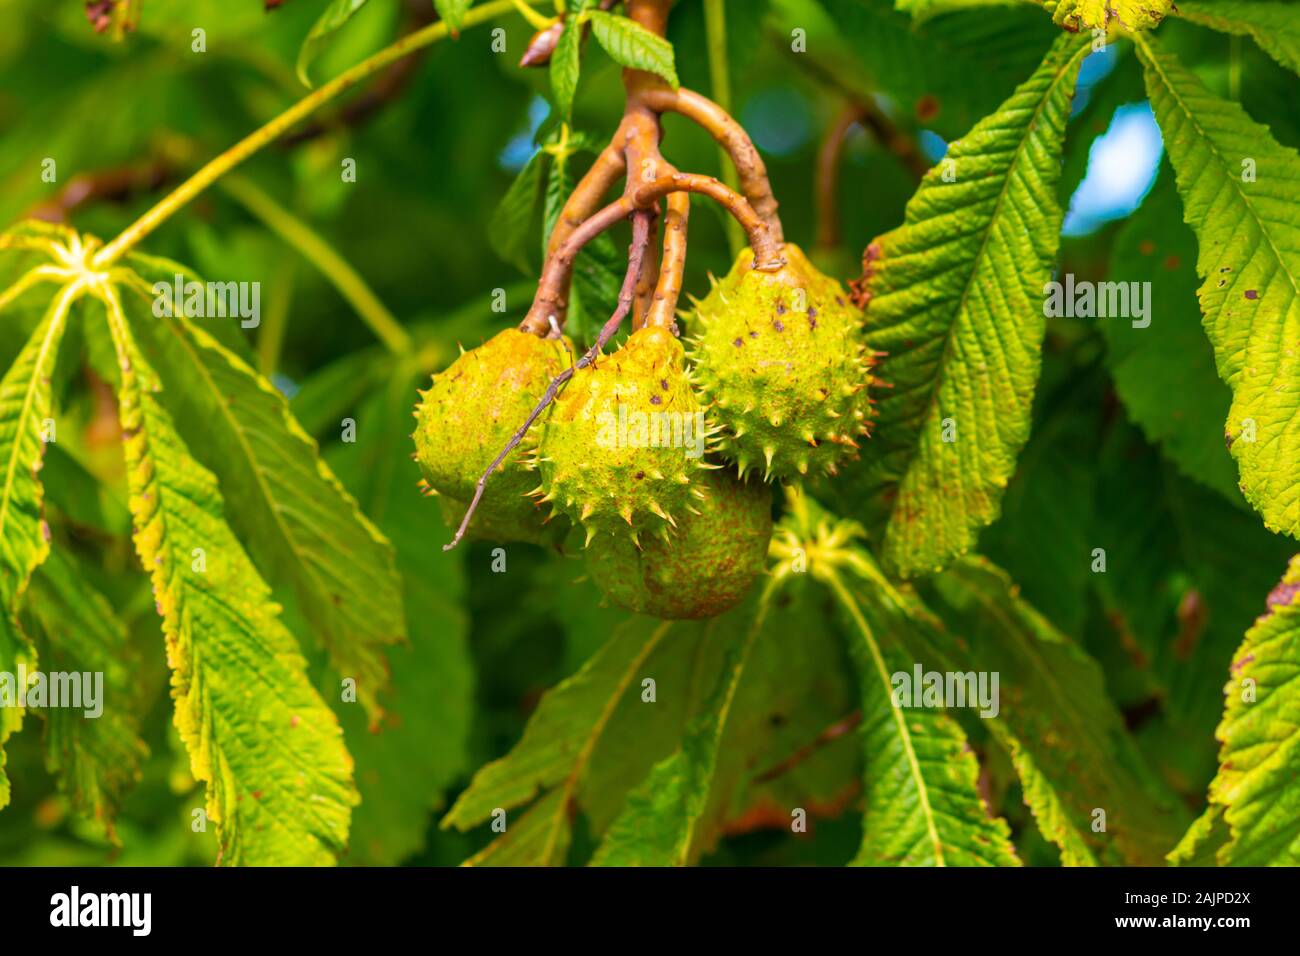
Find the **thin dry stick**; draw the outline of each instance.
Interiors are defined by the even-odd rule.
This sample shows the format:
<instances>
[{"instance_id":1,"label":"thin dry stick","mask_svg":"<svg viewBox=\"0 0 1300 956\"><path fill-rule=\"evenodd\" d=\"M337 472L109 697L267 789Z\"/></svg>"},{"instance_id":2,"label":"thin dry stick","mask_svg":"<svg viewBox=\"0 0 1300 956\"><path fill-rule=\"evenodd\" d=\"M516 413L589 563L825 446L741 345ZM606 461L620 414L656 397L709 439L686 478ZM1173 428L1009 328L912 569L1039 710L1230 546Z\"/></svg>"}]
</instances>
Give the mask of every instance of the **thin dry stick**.
<instances>
[{"instance_id":1,"label":"thin dry stick","mask_svg":"<svg viewBox=\"0 0 1300 956\"><path fill-rule=\"evenodd\" d=\"M658 280L645 324L651 327L668 328L676 333L675 315L678 301L682 287L687 253L687 228L690 209L690 197L687 192L669 194L667 201L667 211L664 223L663 251Z\"/></svg>"},{"instance_id":2,"label":"thin dry stick","mask_svg":"<svg viewBox=\"0 0 1300 956\"><path fill-rule=\"evenodd\" d=\"M743 193L760 217L767 225L778 245L784 242L782 227L777 210L779 204L773 193L764 163L748 134L740 124L716 103L700 94L683 87L675 91L665 87L656 87L643 90L643 102L657 112L677 112L703 127L729 154L739 175Z\"/></svg>"},{"instance_id":3,"label":"thin dry stick","mask_svg":"<svg viewBox=\"0 0 1300 956\"><path fill-rule=\"evenodd\" d=\"M442 547L445 552L456 547L463 538L485 490L486 483L499 465L520 443L534 422L554 400L560 388L579 370L591 365L621 325L631 308L636 286L648 244L650 215L647 211L639 210L634 214L632 243L629 248L628 269L622 285L616 310L602 329L595 342L576 364L564 370L552 380L542 398L522 425L477 481L474 495L452 541Z\"/></svg>"}]
</instances>

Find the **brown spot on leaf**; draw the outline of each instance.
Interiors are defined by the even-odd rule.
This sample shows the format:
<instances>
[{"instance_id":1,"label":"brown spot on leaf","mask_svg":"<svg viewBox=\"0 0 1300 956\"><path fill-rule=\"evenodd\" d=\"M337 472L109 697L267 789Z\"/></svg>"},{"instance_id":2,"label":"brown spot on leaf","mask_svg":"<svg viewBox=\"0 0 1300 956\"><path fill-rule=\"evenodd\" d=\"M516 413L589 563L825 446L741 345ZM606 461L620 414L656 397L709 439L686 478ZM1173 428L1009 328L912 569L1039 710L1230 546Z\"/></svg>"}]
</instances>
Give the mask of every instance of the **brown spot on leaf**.
<instances>
[{"instance_id":1,"label":"brown spot on leaf","mask_svg":"<svg viewBox=\"0 0 1300 956\"><path fill-rule=\"evenodd\" d=\"M926 94L919 98L916 103L916 115L918 120L922 122L929 122L936 118L940 112L940 102L937 97L930 94Z\"/></svg>"}]
</instances>

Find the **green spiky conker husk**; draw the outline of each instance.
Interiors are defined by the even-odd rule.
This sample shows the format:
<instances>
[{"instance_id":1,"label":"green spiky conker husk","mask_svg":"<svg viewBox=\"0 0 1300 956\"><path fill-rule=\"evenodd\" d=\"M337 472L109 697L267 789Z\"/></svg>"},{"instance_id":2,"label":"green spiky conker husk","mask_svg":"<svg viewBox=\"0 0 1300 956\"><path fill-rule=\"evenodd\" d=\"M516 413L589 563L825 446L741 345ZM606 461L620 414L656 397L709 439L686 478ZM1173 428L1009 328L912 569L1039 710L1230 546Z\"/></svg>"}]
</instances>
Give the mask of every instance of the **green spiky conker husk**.
<instances>
[{"instance_id":1,"label":"green spiky conker husk","mask_svg":"<svg viewBox=\"0 0 1300 956\"><path fill-rule=\"evenodd\" d=\"M504 330L477 348L462 353L447 369L433 376L429 389L420 393L414 442L426 484L445 499L443 510L451 525L458 524L481 476L535 407L552 379L565 368L569 358L562 341L545 339L514 329ZM536 441L535 426L525 443L511 453L490 478L470 528L472 535L500 540L517 540L543 544L552 543L563 534L563 527L542 527L547 515L527 494L538 481L527 465Z\"/></svg>"},{"instance_id":2,"label":"green spiky conker husk","mask_svg":"<svg viewBox=\"0 0 1300 956\"><path fill-rule=\"evenodd\" d=\"M598 535L630 536L636 541L668 532L699 498L698 476L704 468L703 413L686 374L683 347L672 333L663 328L645 328L634 332L620 349L575 374L552 408L541 434L538 457L541 480L536 496L585 529L587 544ZM673 432L662 427L675 424L681 427Z\"/></svg>"},{"instance_id":3,"label":"green spiky conker husk","mask_svg":"<svg viewBox=\"0 0 1300 956\"><path fill-rule=\"evenodd\" d=\"M796 245L784 245L785 266L774 272L754 271L752 251L744 250L731 271L697 306L690 321L692 370L712 421L720 426L718 452L737 465L742 475L756 469L767 478L797 478L808 474L835 473L842 463L857 457L858 443L867 432L870 410L871 355L863 339L863 316L838 282L820 273Z\"/></svg>"},{"instance_id":4,"label":"green spiky conker husk","mask_svg":"<svg viewBox=\"0 0 1300 956\"><path fill-rule=\"evenodd\" d=\"M668 619L696 619L718 616L741 602L764 567L772 528L770 487L756 479L745 482L726 470L707 471L700 479L708 495L697 506L698 514L688 514L666 540L655 536L638 549L627 537L601 536L585 552L590 574L610 601L625 609Z\"/></svg>"}]
</instances>

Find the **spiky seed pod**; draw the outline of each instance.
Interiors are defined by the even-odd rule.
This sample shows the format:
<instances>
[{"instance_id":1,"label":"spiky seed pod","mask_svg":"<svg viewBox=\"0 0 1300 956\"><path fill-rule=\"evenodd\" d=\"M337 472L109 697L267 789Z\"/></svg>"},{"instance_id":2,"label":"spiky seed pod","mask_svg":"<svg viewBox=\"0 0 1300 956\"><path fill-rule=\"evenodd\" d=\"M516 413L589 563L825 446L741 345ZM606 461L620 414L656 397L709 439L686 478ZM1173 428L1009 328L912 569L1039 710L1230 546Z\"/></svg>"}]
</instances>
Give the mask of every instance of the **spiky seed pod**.
<instances>
[{"instance_id":1,"label":"spiky seed pod","mask_svg":"<svg viewBox=\"0 0 1300 956\"><path fill-rule=\"evenodd\" d=\"M610 601L628 610L668 619L696 619L720 615L740 602L763 569L772 530L770 487L756 479L745 482L727 470L708 471L701 479L709 492L695 513L682 519L676 532L667 539L652 538L640 549L625 537L601 536L588 547L586 557L590 574Z\"/></svg>"},{"instance_id":2,"label":"spiky seed pod","mask_svg":"<svg viewBox=\"0 0 1300 956\"><path fill-rule=\"evenodd\" d=\"M569 362L565 344L508 328L475 349L463 352L447 369L433 376L429 390L421 392L414 438L418 459L427 487L445 499L444 512L458 524L479 478L527 418L552 380ZM537 482L526 466L536 444L536 426L525 442L504 460L488 483L471 528L476 536L550 544L564 529L541 527L548 515L526 495Z\"/></svg>"},{"instance_id":3,"label":"spiky seed pod","mask_svg":"<svg viewBox=\"0 0 1300 956\"><path fill-rule=\"evenodd\" d=\"M619 350L574 374L546 418L537 455L542 480L534 494L586 530L586 543L602 533L629 536L638 543L649 536L666 534L702 497L698 477L706 467L703 456L708 438L704 417L685 370L683 347L667 329L648 327L634 332Z\"/></svg>"},{"instance_id":4,"label":"spiky seed pod","mask_svg":"<svg viewBox=\"0 0 1300 956\"><path fill-rule=\"evenodd\" d=\"M787 265L772 273L753 270L753 253L745 249L732 269L697 306L690 320L692 366L711 421L720 426L719 453L737 464L742 475L756 468L767 479L836 472L840 463L857 457L860 438L866 435L870 414L869 388L873 355L863 341L863 316L838 282L820 273L797 247L788 243L783 247Z\"/></svg>"}]
</instances>

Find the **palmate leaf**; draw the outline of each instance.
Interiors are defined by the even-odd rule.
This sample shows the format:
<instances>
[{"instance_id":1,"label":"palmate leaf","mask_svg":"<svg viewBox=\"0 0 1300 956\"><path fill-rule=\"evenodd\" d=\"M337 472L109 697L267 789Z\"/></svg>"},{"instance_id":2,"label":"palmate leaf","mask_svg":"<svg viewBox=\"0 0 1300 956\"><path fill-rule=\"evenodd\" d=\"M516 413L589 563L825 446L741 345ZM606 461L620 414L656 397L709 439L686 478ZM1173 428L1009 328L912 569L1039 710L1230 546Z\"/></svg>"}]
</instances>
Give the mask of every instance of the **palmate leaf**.
<instances>
[{"instance_id":1,"label":"palmate leaf","mask_svg":"<svg viewBox=\"0 0 1300 956\"><path fill-rule=\"evenodd\" d=\"M67 282L58 289L30 338L0 382L0 673L16 674L20 664L29 669L36 667L36 652L18 624L15 613L33 571L49 552L48 531L44 521L43 492L39 476L45 450L45 423L52 415L51 379L72 303L85 291L83 285L51 264L26 260L52 256L55 240L64 234L50 227L21 225L0 236L0 255L8 259L17 254L29 269L0 291L0 312L39 285L54 282ZM0 809L9 803L10 784L5 773L4 742L22 726L23 707L0 706Z\"/></svg>"},{"instance_id":2,"label":"palmate leaf","mask_svg":"<svg viewBox=\"0 0 1300 956\"><path fill-rule=\"evenodd\" d=\"M904 575L933 571L971 546L977 530L997 517L1001 496L1027 435L1044 329L1043 289L1058 247L1062 214L1056 198L1063 134L1078 70L1090 47L1077 37L1059 37L1037 71L996 112L951 146L947 159L928 174L907 208L905 225L872 243L867 255L868 338L873 347L889 354L884 374L894 387L881 392L872 453L852 482L872 503L871 524L883 523L883 553L888 564Z\"/></svg>"},{"instance_id":3,"label":"palmate leaf","mask_svg":"<svg viewBox=\"0 0 1300 956\"><path fill-rule=\"evenodd\" d=\"M350 759L336 718L307 680L304 661L293 637L281 622L268 590L225 521L223 503L214 475L192 458L161 398L162 382L135 341L115 287L99 285L122 369L120 406L137 553L152 579L167 645L177 726L188 750L193 775L207 784L206 815L217 824L222 865L330 865L346 843L351 806L357 801Z\"/></svg>"},{"instance_id":4,"label":"palmate leaf","mask_svg":"<svg viewBox=\"0 0 1300 956\"><path fill-rule=\"evenodd\" d=\"M467 863L496 863L507 859L514 865L561 865L571 837L571 813L581 807L595 833L603 833L617 813L625 793L680 742L683 727L716 676L727 625L725 618L702 624L676 624L635 617L616 630L578 672L549 691L531 717L521 740L506 756L483 767L441 823L464 831L493 817L497 809L510 811L543 796L518 820L508 819L505 835ZM642 680L655 679L656 701L644 702Z\"/></svg>"},{"instance_id":5,"label":"palmate leaf","mask_svg":"<svg viewBox=\"0 0 1300 956\"><path fill-rule=\"evenodd\" d=\"M1187 0L1177 5L1177 12L1184 18L1219 31L1250 37L1279 63L1300 73L1300 20L1293 5L1270 0Z\"/></svg>"},{"instance_id":6,"label":"palmate leaf","mask_svg":"<svg viewBox=\"0 0 1300 956\"><path fill-rule=\"evenodd\" d=\"M1198 237L1197 269L1204 281L1198 293L1207 333L1215 351L1219 374L1234 392L1225 435L1239 466L1243 491L1270 529L1300 535L1300 392L1286 386L1300 375L1300 354L1286 344L1300 339L1300 222L1294 200L1300 188L1300 154L1275 142L1267 128L1252 121L1239 106L1214 95L1174 57L1160 53L1139 36L1138 49L1146 68L1147 89L1176 175L1186 220Z\"/></svg>"},{"instance_id":7,"label":"palmate leaf","mask_svg":"<svg viewBox=\"0 0 1300 956\"><path fill-rule=\"evenodd\" d=\"M1224 716L1216 734L1221 744L1219 772L1209 787L1211 811L1220 807L1230 835L1215 853L1219 865L1300 865L1300 795L1293 784L1300 774L1300 557L1295 557L1268 601L1269 609L1249 631L1230 668ZM1189 843L1180 844L1178 856L1185 858L1210 837L1213 818L1197 823Z\"/></svg>"},{"instance_id":8,"label":"palmate leaf","mask_svg":"<svg viewBox=\"0 0 1300 956\"><path fill-rule=\"evenodd\" d=\"M1019 598L1007 575L982 559L967 558L920 588L920 597L941 624L937 632L925 623L925 614L908 611L913 637L931 644L930 650L918 646L918 654L947 658L946 668L999 673L1001 701L998 717L987 721L991 733L1006 747L1022 779L1026 801L1046 836L1061 847L1065 863L1157 865L1176 841L1186 822L1184 813L1164 787L1147 772L1121 716L1107 695L1103 674L1095 662ZM1095 833L1096 810L1105 812L1105 830Z\"/></svg>"},{"instance_id":9,"label":"palmate leaf","mask_svg":"<svg viewBox=\"0 0 1300 956\"><path fill-rule=\"evenodd\" d=\"M0 610L12 614L31 574L48 552L48 533L43 524L43 495L39 476L46 444L43 432L52 413L50 382L71 304L85 291L81 283L74 281L59 289L28 343L0 382Z\"/></svg>"},{"instance_id":10,"label":"palmate leaf","mask_svg":"<svg viewBox=\"0 0 1300 956\"><path fill-rule=\"evenodd\" d=\"M1107 29L1114 20L1131 30L1146 29L1158 25L1174 5L1173 0L1040 0L1042 6L1052 14L1054 22L1071 31Z\"/></svg>"},{"instance_id":11,"label":"palmate leaf","mask_svg":"<svg viewBox=\"0 0 1300 956\"><path fill-rule=\"evenodd\" d=\"M90 719L82 710L54 707L42 711L46 724L44 739L46 768L59 779L60 786L77 812L103 826L111 839L116 840L112 824L125 793L138 781L142 762L149 750L140 738L138 709L131 678L137 662L128 645L126 629L104 597L88 584L76 563L60 550L53 550L32 578L29 607L43 642L42 658L46 671L103 675L101 713Z\"/></svg>"},{"instance_id":12,"label":"palmate leaf","mask_svg":"<svg viewBox=\"0 0 1300 956\"><path fill-rule=\"evenodd\" d=\"M136 340L159 373L163 387L161 398L182 433L205 436L198 455L219 477L224 497L239 504L227 516L267 578L291 585L301 611L329 653L331 665L342 676L356 681L357 698L375 720L380 712L378 697L390 679L383 648L406 638L400 586L391 547L317 455L316 444L296 422L283 395L208 330L216 324L234 325L231 319L202 320L154 314L154 283L173 284L176 275L191 276L178 265L147 257L131 256L128 263L135 272L116 270L124 310Z\"/></svg>"},{"instance_id":13,"label":"palmate leaf","mask_svg":"<svg viewBox=\"0 0 1300 956\"><path fill-rule=\"evenodd\" d=\"M884 645L869 622L863 602L849 590L838 572L823 563L813 568L837 596L856 640L862 697L866 800L862 844L855 865L959 866L1019 864L1004 820L991 817L978 792L979 765L958 723L943 710L918 709L906 711L894 705L892 674L911 670L901 647Z\"/></svg>"},{"instance_id":14,"label":"palmate leaf","mask_svg":"<svg viewBox=\"0 0 1300 956\"><path fill-rule=\"evenodd\" d=\"M824 591L778 568L724 624L725 653L711 695L691 720L677 750L656 765L629 794L592 860L593 865L665 866L694 864L715 849L722 836L766 829L789 831L796 807L811 817L838 817L858 793L861 776L857 746L850 729L856 702L849 675L850 665L839 635L831 628Z\"/></svg>"},{"instance_id":15,"label":"palmate leaf","mask_svg":"<svg viewBox=\"0 0 1300 956\"><path fill-rule=\"evenodd\" d=\"M717 768L720 747L750 654L763 628L769 603L778 581L772 578L764 589L750 625L731 641L714 695L687 729L680 748L653 768L647 779L628 795L623 813L614 821L591 862L595 866L683 866L693 861L697 848L697 822L705 813Z\"/></svg>"}]
</instances>

